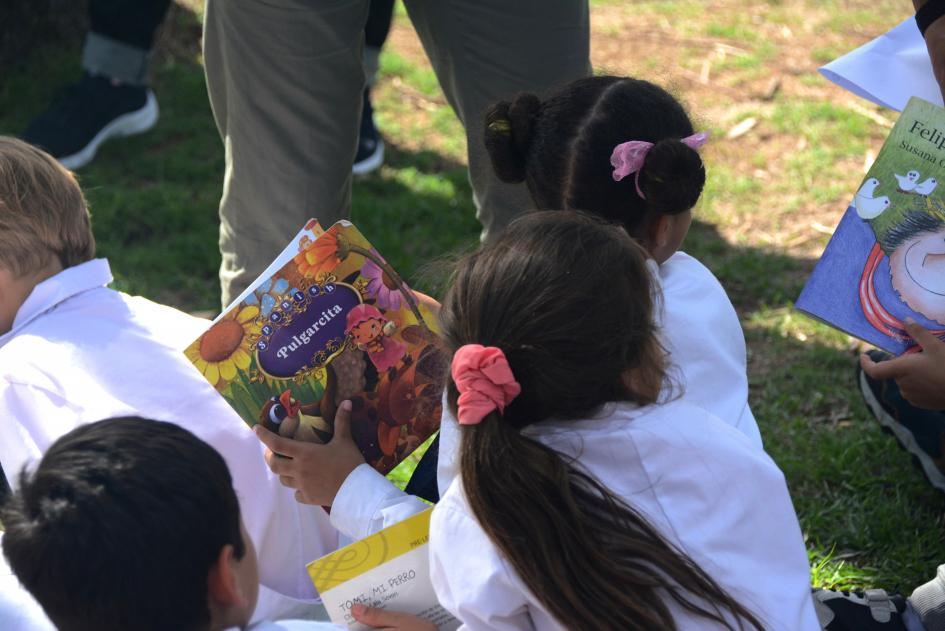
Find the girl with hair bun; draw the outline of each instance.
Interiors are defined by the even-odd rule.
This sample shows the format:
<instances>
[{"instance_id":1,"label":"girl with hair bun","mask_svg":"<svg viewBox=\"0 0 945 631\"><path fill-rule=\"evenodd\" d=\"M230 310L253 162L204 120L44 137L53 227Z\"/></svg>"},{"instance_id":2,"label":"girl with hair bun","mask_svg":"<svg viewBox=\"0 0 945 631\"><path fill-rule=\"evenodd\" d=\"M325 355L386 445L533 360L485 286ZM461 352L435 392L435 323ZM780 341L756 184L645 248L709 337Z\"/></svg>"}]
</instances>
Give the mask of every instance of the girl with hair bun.
<instances>
[{"instance_id":1,"label":"girl with hair bun","mask_svg":"<svg viewBox=\"0 0 945 631\"><path fill-rule=\"evenodd\" d=\"M678 250L689 228L693 209L704 187L706 171L699 149L707 136L696 131L681 104L662 88L643 80L611 76L598 76L577 80L542 102L533 94L519 94L513 101L496 103L486 114L484 141L498 178L507 182L525 182L538 209L573 209L585 211L619 224L646 249L664 299L660 311L661 339L670 357L670 381L677 384L684 399L707 409L748 436L760 448L762 438L748 404L745 340L736 313L722 287L709 270L697 260Z\"/></svg>"},{"instance_id":2,"label":"girl with hair bun","mask_svg":"<svg viewBox=\"0 0 945 631\"><path fill-rule=\"evenodd\" d=\"M806 550L783 476L772 460L743 435L703 409L680 399L663 398L664 354L654 326L654 289L644 250L620 228L575 212L542 212L521 216L493 241L459 263L440 313L445 345L454 354L445 402L458 422L460 472L433 511L430 534L431 576L439 601L470 631L588 629L602 630L705 629L797 631L819 630L810 595Z\"/></svg>"}]
</instances>

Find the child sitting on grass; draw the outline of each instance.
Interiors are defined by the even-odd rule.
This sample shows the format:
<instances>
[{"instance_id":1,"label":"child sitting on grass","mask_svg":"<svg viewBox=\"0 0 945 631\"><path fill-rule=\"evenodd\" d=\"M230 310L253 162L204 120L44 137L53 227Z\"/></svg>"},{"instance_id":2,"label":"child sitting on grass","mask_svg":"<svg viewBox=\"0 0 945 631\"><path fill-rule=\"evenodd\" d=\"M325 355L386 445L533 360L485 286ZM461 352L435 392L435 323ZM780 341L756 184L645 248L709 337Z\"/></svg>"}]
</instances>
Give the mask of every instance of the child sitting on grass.
<instances>
[{"instance_id":1,"label":"child sitting on grass","mask_svg":"<svg viewBox=\"0 0 945 631\"><path fill-rule=\"evenodd\" d=\"M654 281L641 247L621 228L574 212L541 212L518 218L497 238L460 263L440 313L445 342L453 357L446 403L458 422L460 472L434 509L430 534L431 573L438 600L471 631L491 629L744 629L806 631L819 629L810 593L807 554L783 475L771 459L747 437L702 408L664 394L666 357L654 324ZM382 610L354 611L360 621L406 629L428 629L424 622ZM283 475L291 467L290 483L302 489L321 472L314 461L307 468L270 456L270 466Z\"/></svg>"},{"instance_id":2,"label":"child sitting on grass","mask_svg":"<svg viewBox=\"0 0 945 631\"><path fill-rule=\"evenodd\" d=\"M109 629L126 631L213 630L247 626L257 601L259 576L255 549L241 518L239 504L227 466L216 450L175 424L136 418L118 418L82 425L51 445L34 471L22 474L13 497L0 512L4 527L2 550L17 576L60 631L99 631ZM265 623L252 627L256 631L297 631L339 628L325 623L293 621L282 623Z\"/></svg>"},{"instance_id":3,"label":"child sitting on grass","mask_svg":"<svg viewBox=\"0 0 945 631\"><path fill-rule=\"evenodd\" d=\"M11 485L22 468L35 463L56 439L81 424L107 417L137 415L172 422L189 429L218 450L229 464L242 502L246 528L260 553L262 586L259 614L278 617L317 597L303 565L337 548L340 534L320 506L300 506L265 466L262 449L248 427L181 352L206 329L208 323L171 308L107 288L112 279L107 260L95 258L95 247L85 200L75 179L49 155L16 139L0 136L0 463ZM372 490L361 488L354 480L344 488L356 497L348 505L371 500ZM331 518L345 518L342 505ZM0 601L11 597L9 590L0 594ZM6 627L0 605L0 629Z\"/></svg>"},{"instance_id":4,"label":"child sitting on grass","mask_svg":"<svg viewBox=\"0 0 945 631\"><path fill-rule=\"evenodd\" d=\"M659 310L661 341L669 352L670 376L685 399L707 409L761 446L760 432L749 407L745 341L737 316L722 286L701 262L679 251L692 220L692 209L702 193L706 175L700 151L707 134L697 133L681 104L663 89L649 82L625 77L599 76L576 80L542 102L533 94L520 94L511 102L496 103L487 114L484 140L498 178L507 182L525 182L538 209L573 209L588 212L624 227L647 251L650 264L657 276L663 304Z\"/></svg>"},{"instance_id":5,"label":"child sitting on grass","mask_svg":"<svg viewBox=\"0 0 945 631\"><path fill-rule=\"evenodd\" d=\"M654 325L653 281L642 250L622 229L573 213L537 213L518 219L496 241L460 262L441 312L445 341L454 355L446 402L460 423L460 474L433 511L430 539L433 580L441 603L472 629L711 629L818 630L812 605L806 551L783 476L768 456L734 428L684 399L664 399L665 359Z\"/></svg>"}]
</instances>

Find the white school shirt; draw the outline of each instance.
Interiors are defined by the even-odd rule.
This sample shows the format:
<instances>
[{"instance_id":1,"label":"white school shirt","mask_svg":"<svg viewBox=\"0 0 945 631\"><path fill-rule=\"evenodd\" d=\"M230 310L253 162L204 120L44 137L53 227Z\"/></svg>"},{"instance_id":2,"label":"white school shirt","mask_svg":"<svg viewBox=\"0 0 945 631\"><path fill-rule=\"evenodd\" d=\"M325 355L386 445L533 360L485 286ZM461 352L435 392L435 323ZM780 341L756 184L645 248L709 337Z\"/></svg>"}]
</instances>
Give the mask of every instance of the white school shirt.
<instances>
[{"instance_id":1,"label":"white school shirt","mask_svg":"<svg viewBox=\"0 0 945 631\"><path fill-rule=\"evenodd\" d=\"M56 439L81 424L118 416L132 415L172 422L186 428L218 450L227 462L240 503L243 520L258 552L261 587L255 620L297 615L300 608L318 601L316 592L304 565L336 549L342 541L323 508L297 504L293 491L282 486L263 461L264 447L242 420L181 353L210 323L140 297L132 297L105 287L113 280L106 260L97 259L66 269L36 286L16 314L11 331L0 337L0 462L12 487L22 467L35 463ZM363 489L352 483L346 491L371 504L371 488ZM362 534L343 531L349 537Z\"/></svg>"},{"instance_id":2,"label":"white school shirt","mask_svg":"<svg viewBox=\"0 0 945 631\"><path fill-rule=\"evenodd\" d=\"M631 404L607 404L597 418L576 422L548 421L526 428L525 434L577 461L583 468L638 511L664 538L684 552L729 594L755 614L772 631L815 631L820 629L812 604L808 562L802 535L782 473L771 459L740 433L702 409L680 400L641 408ZM557 630L563 628L525 585L476 521L464 494L461 478L456 478L433 511L430 535L431 578L440 603L462 622L466 631ZM666 598L679 629L716 629L716 624L687 612ZM554 527L555 515L547 515L549 527Z\"/></svg>"},{"instance_id":3,"label":"white school shirt","mask_svg":"<svg viewBox=\"0 0 945 631\"><path fill-rule=\"evenodd\" d=\"M702 408L741 432L759 449L763 448L760 432L748 403L747 361L745 340L737 314L720 283L702 263L685 253L677 252L661 265L649 258L647 264L659 289L657 303L657 325L661 342L668 354L668 386L665 391L664 401L677 398ZM444 394L437 476L439 493L441 497L459 473L459 425L448 408Z\"/></svg>"},{"instance_id":4,"label":"white school shirt","mask_svg":"<svg viewBox=\"0 0 945 631\"><path fill-rule=\"evenodd\" d=\"M762 447L761 433L748 404L747 358L744 335L736 312L724 289L712 273L699 261L683 252L677 252L661 265L650 259L648 264L661 289L662 298L657 307L660 338L669 355L669 378L673 387L666 389L669 396L680 395L685 400L707 410L745 434L757 447Z\"/></svg>"}]
</instances>

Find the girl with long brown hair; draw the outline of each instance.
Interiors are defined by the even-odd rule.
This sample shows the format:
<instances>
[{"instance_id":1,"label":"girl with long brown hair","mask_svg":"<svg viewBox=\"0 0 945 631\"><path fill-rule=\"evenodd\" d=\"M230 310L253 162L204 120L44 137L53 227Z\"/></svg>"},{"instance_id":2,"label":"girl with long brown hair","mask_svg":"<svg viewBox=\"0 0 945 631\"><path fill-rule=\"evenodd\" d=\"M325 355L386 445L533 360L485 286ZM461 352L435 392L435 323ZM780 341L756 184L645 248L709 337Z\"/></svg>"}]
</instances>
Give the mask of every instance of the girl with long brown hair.
<instances>
[{"instance_id":1,"label":"girl with long brown hair","mask_svg":"<svg viewBox=\"0 0 945 631\"><path fill-rule=\"evenodd\" d=\"M460 427L460 472L434 510L430 537L433 580L439 601L470 629L777 629L799 631L819 629L811 603L806 552L784 479L777 466L742 434L709 413L682 400L663 397L665 358L654 328L654 285L644 252L623 229L573 212L540 212L517 219L501 236L460 262L440 313L445 339L453 357L446 401Z\"/></svg>"}]
</instances>

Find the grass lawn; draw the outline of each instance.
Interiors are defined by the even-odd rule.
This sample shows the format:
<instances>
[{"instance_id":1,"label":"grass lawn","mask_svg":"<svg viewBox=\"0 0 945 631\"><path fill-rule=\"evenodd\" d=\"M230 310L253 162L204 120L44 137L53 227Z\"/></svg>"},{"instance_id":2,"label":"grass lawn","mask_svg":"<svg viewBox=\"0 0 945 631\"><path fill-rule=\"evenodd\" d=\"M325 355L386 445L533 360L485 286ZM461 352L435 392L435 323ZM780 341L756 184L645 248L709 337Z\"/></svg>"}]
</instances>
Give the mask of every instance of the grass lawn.
<instances>
[{"instance_id":1,"label":"grass lawn","mask_svg":"<svg viewBox=\"0 0 945 631\"><path fill-rule=\"evenodd\" d=\"M899 0L637 1L592 1L593 59L597 71L638 75L671 87L715 138L706 151L710 179L684 248L707 264L722 281L740 314L749 344L751 403L769 451L787 475L809 548L814 584L840 588L877 586L906 591L930 577L937 564L945 562L945 502L869 416L852 379L860 343L793 312L793 302L887 132L896 113L874 107L827 83L815 73L821 64L883 32L908 15L909 3ZM153 65L153 83L162 110L158 127L146 135L106 144L93 164L79 172L92 208L99 252L111 260L117 287L192 311L218 309L217 207L222 183L223 151L209 110L199 54L199 0L178 0L159 40ZM400 8L381 64L382 76L375 92L377 119L389 149L383 169L355 182L352 217L383 254L418 288L432 289L419 272L432 259L475 244L479 232L465 170L465 139L441 92L406 17ZM77 75L80 42L48 42L5 73L0 87L0 133L18 133L67 80ZM751 128L735 140L725 135L739 123Z\"/></svg>"}]
</instances>

